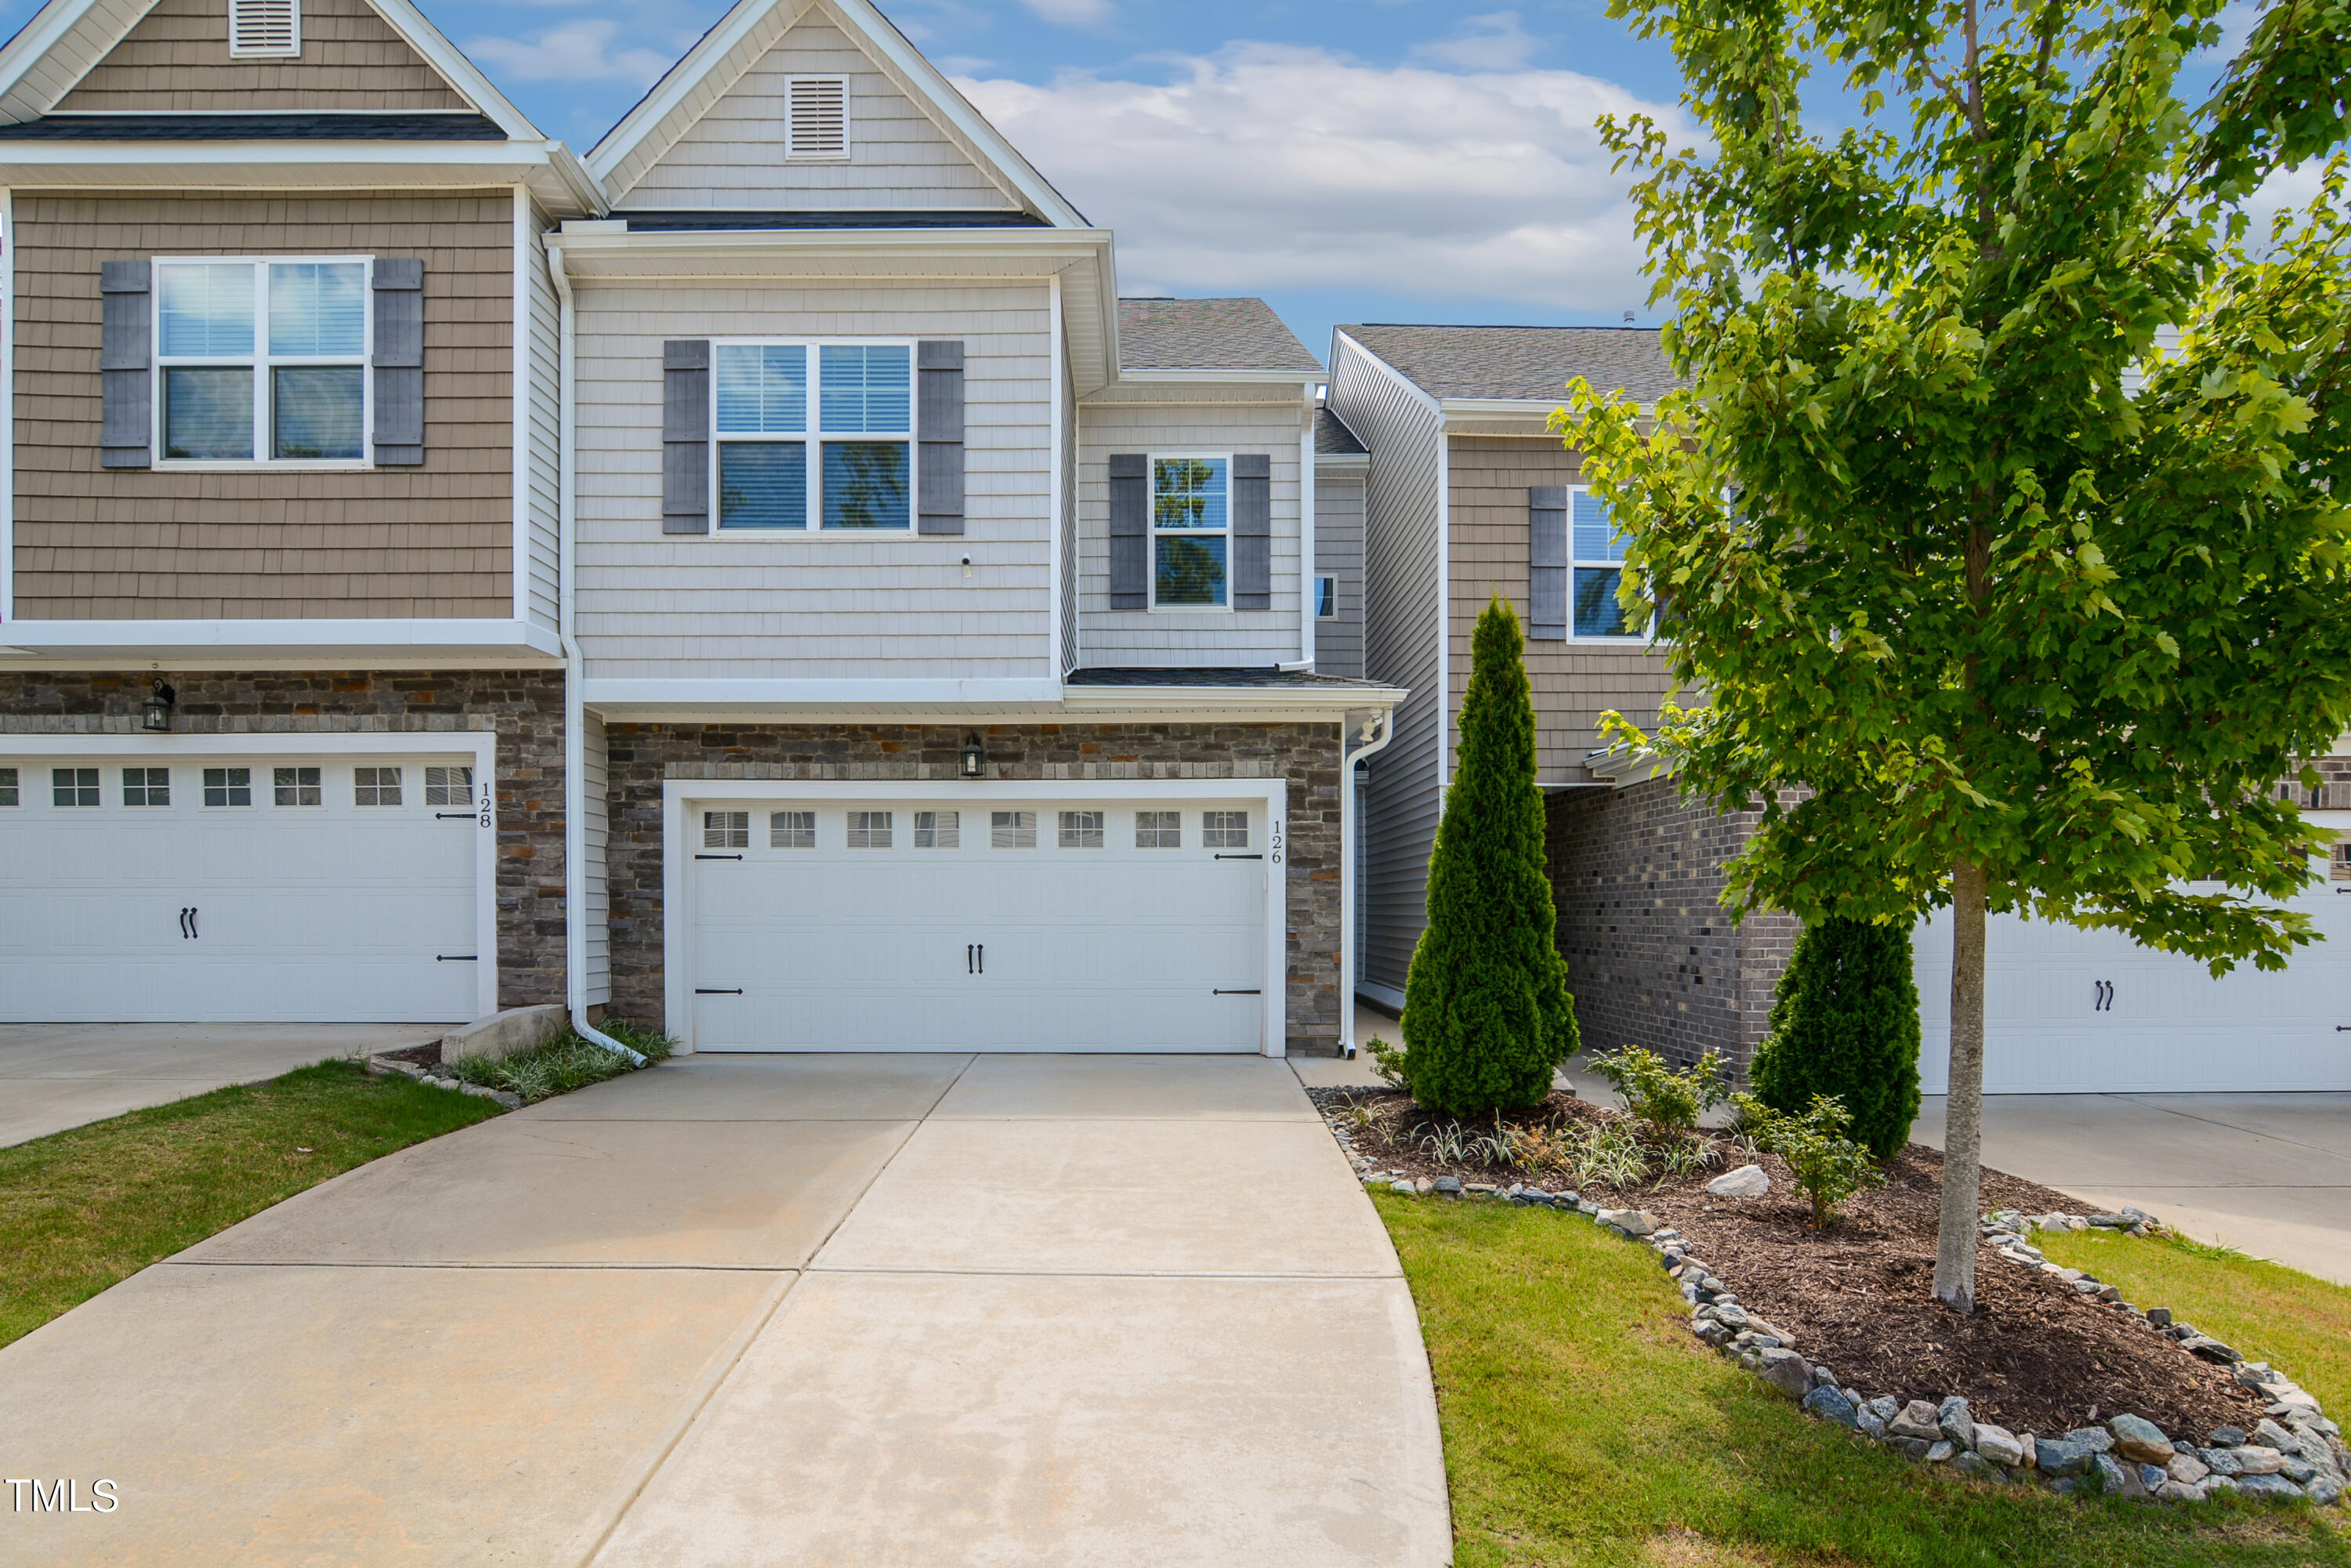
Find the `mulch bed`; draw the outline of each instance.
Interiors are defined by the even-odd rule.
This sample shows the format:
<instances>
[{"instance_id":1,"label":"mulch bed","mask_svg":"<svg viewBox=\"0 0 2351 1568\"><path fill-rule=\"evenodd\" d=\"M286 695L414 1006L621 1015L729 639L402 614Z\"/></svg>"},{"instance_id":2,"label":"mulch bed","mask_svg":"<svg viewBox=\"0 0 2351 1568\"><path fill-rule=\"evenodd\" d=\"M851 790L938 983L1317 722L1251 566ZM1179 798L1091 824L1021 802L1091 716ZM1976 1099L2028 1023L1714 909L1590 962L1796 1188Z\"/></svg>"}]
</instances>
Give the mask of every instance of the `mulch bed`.
<instances>
[{"instance_id":1,"label":"mulch bed","mask_svg":"<svg viewBox=\"0 0 2351 1568\"><path fill-rule=\"evenodd\" d=\"M1980 1249L1975 1315L1963 1318L1932 1296L1941 1171L1940 1153L1914 1143L1886 1167L1887 1186L1849 1198L1830 1231L1813 1229L1809 1205L1776 1156L1752 1156L1772 1178L1773 1193L1760 1199L1720 1198L1705 1191L1706 1181L1751 1159L1724 1145L1722 1161L1689 1176L1652 1177L1619 1189L1597 1181L1579 1188L1594 1204L1646 1210L1675 1228L1748 1310L1787 1332L1793 1347L1854 1389L1932 1402L1962 1394L1978 1418L2049 1437L2127 1411L2153 1421L2168 1434L2200 1437L2222 1424L2250 1429L2262 1416L2266 1400L2121 1312ZM1556 1190L1578 1185L1563 1174L1438 1163L1418 1146L1420 1137L1451 1124L1395 1092L1367 1091L1347 1097L1375 1117L1371 1134L1357 1133L1357 1149L1388 1169L1508 1186L1517 1181ZM1981 1208L2083 1214L2094 1207L2061 1192L1986 1169ZM1501 1117L1502 1125L1623 1123L1623 1116L1558 1092L1546 1105ZM1491 1117L1463 1124L1471 1134L1493 1131Z\"/></svg>"}]
</instances>

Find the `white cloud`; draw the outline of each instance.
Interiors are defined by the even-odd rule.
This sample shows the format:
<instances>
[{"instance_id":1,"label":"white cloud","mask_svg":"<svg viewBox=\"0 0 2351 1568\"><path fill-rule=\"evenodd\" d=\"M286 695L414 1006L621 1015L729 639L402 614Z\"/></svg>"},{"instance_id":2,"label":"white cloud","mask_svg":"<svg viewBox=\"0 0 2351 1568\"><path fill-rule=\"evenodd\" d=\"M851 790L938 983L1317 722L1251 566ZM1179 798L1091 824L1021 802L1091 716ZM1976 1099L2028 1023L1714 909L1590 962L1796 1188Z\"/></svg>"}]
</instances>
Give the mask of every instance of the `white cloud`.
<instances>
[{"instance_id":1,"label":"white cloud","mask_svg":"<svg viewBox=\"0 0 2351 1568\"><path fill-rule=\"evenodd\" d=\"M651 48L611 49L619 24L609 19L585 19L546 29L530 40L480 37L464 44L465 51L495 75L502 72L518 79L570 81L617 80L643 89L653 82L671 65L674 56Z\"/></svg>"},{"instance_id":2,"label":"white cloud","mask_svg":"<svg viewBox=\"0 0 2351 1568\"><path fill-rule=\"evenodd\" d=\"M1418 45L1411 51L1414 58L1475 71L1513 71L1524 66L1546 45L1524 31L1515 10L1467 17L1456 37Z\"/></svg>"},{"instance_id":3,"label":"white cloud","mask_svg":"<svg viewBox=\"0 0 2351 1568\"><path fill-rule=\"evenodd\" d=\"M1198 294L1302 287L1365 287L1613 315L1646 298L1624 176L1593 128L1599 114L1647 111L1677 135L1687 131L1678 110L1642 102L1617 86L1571 72L1523 70L1458 74L1411 67L1377 68L1322 49L1246 43L1177 62L1179 77L1163 85L1071 76L1042 88L1008 80L963 79L957 85L1092 220L1118 230L1123 288Z\"/></svg>"},{"instance_id":4,"label":"white cloud","mask_svg":"<svg viewBox=\"0 0 2351 1568\"><path fill-rule=\"evenodd\" d=\"M1092 26L1107 19L1113 10L1109 0L1023 0L1029 9L1043 20L1059 25L1073 26Z\"/></svg>"}]
</instances>

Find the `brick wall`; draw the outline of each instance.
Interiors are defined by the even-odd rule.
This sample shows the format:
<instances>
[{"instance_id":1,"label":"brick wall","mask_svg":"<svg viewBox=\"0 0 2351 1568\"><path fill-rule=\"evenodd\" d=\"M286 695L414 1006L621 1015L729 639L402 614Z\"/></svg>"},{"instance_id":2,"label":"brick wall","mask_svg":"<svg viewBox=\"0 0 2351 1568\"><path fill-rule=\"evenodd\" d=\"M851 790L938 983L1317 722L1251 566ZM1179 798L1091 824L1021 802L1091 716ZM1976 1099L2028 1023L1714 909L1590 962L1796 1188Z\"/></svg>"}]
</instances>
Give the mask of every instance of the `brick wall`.
<instances>
[{"instance_id":1,"label":"brick wall","mask_svg":"<svg viewBox=\"0 0 2351 1568\"><path fill-rule=\"evenodd\" d=\"M495 731L496 735L497 887L500 1006L513 1007L564 1000L563 678L560 670L437 672L166 673L176 694L174 730L191 733L385 733ZM0 732L25 734L136 733L153 674L78 672L0 672Z\"/></svg>"},{"instance_id":2,"label":"brick wall","mask_svg":"<svg viewBox=\"0 0 2351 1568\"><path fill-rule=\"evenodd\" d=\"M1587 1051L1640 1044L1681 1065L1716 1048L1742 1068L1765 1032L1773 989L1802 925L1785 915L1756 915L1735 928L1719 903L1725 861L1742 846L1760 814L1719 812L1678 796L1674 780L1663 777L1620 789L1604 787L1554 791L1546 796L1550 869L1559 914L1557 944L1567 961L1582 1040Z\"/></svg>"},{"instance_id":3,"label":"brick wall","mask_svg":"<svg viewBox=\"0 0 2351 1568\"><path fill-rule=\"evenodd\" d=\"M1289 784L1287 1049L1301 1055L1334 1053L1339 1030L1340 820L1340 726L1296 723L987 727L984 731L992 778L1037 780L1280 778ZM653 1023L664 1019L662 788L664 779L872 780L956 779L965 727L890 725L666 725L608 724L611 829L607 858L614 1014Z\"/></svg>"}]
</instances>

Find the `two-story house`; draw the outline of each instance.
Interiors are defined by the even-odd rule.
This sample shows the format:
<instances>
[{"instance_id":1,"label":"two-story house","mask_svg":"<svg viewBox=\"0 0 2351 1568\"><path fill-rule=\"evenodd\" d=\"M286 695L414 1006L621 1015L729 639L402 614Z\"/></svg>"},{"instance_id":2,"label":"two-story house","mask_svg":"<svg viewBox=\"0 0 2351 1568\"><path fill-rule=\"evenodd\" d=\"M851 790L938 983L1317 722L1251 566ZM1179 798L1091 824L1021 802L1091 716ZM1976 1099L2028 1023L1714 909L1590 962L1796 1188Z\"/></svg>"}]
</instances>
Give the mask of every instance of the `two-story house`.
<instances>
[{"instance_id":1,"label":"two-story house","mask_svg":"<svg viewBox=\"0 0 2351 1568\"><path fill-rule=\"evenodd\" d=\"M6 302L0 412L7 478L0 498L0 1011L12 1019L455 1019L563 996L562 669L557 584L554 313L540 242L550 226L603 204L582 163L536 129L405 0L53 0L0 53L0 287Z\"/></svg>"},{"instance_id":2,"label":"two-story house","mask_svg":"<svg viewBox=\"0 0 2351 1568\"><path fill-rule=\"evenodd\" d=\"M0 831L26 878L0 894L0 981L16 1018L449 1019L556 999L664 1025L693 1049L1333 1050L1349 1027L1351 756L1382 743L1397 689L1315 669L1320 630L1359 661L1362 465L1316 405L1322 366L1259 300L1120 300L1110 233L1091 225L864 0L737 4L582 161L535 132L402 0L162 0L149 9L55 0L0 57L11 486L0 662ZM1326 521L1352 560L1323 571L1315 532Z\"/></svg>"}]
</instances>

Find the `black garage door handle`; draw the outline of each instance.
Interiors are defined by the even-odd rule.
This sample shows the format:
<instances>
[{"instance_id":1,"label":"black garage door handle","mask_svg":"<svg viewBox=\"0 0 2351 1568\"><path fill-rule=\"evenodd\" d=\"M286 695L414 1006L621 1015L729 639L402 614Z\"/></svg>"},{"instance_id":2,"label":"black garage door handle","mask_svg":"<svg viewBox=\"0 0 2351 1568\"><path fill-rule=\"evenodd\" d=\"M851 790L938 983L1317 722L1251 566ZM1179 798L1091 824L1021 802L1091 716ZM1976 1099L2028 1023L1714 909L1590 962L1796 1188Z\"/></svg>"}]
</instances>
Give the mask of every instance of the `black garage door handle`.
<instances>
[{"instance_id":1,"label":"black garage door handle","mask_svg":"<svg viewBox=\"0 0 2351 1568\"><path fill-rule=\"evenodd\" d=\"M695 995L744 995L742 988L695 988Z\"/></svg>"}]
</instances>

